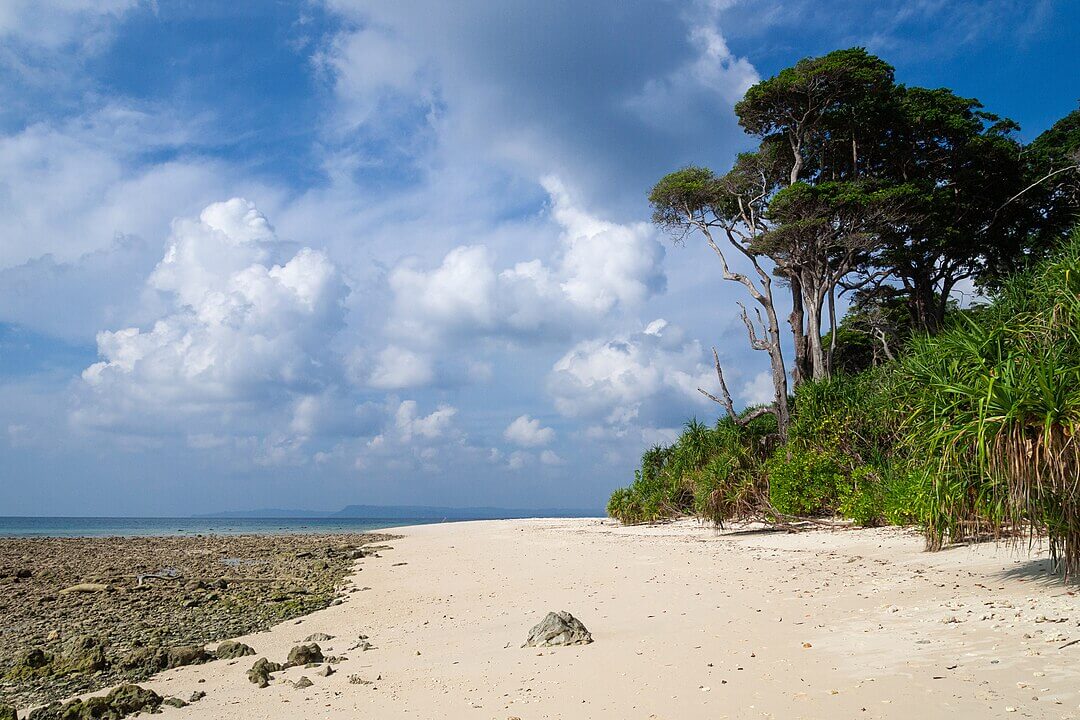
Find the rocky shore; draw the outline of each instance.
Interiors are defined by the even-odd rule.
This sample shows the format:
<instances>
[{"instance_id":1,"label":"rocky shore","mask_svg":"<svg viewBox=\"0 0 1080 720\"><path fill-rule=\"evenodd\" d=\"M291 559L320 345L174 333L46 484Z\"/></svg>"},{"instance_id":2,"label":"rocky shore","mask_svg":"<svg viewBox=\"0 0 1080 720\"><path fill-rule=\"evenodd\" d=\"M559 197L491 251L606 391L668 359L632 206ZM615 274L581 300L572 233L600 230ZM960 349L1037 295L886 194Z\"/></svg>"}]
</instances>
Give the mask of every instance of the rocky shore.
<instances>
[{"instance_id":1,"label":"rocky shore","mask_svg":"<svg viewBox=\"0 0 1080 720\"><path fill-rule=\"evenodd\" d=\"M354 570L355 561L395 536L375 534L240 536L67 538L22 539L0 537L0 705L31 706L127 682L138 682L165 668L199 663L215 657L204 644L254 632L336 603L344 577Z\"/></svg>"}]
</instances>

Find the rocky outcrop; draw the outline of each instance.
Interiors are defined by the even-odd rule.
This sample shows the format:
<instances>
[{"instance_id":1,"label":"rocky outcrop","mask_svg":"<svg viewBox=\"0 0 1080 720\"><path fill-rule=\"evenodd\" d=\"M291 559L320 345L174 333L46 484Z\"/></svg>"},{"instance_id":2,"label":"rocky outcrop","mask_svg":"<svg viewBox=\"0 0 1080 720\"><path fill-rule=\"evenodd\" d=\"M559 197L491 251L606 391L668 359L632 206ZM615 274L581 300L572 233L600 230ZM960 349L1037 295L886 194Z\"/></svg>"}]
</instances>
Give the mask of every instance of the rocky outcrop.
<instances>
[{"instance_id":1,"label":"rocky outcrop","mask_svg":"<svg viewBox=\"0 0 1080 720\"><path fill-rule=\"evenodd\" d=\"M126 684L116 688L106 695L82 699L75 699L62 704L57 702L35 710L28 715L28 720L88 720L102 718L112 720L117 720L141 712L155 713L162 703L162 698L152 691L136 685Z\"/></svg>"},{"instance_id":2,"label":"rocky outcrop","mask_svg":"<svg viewBox=\"0 0 1080 720\"><path fill-rule=\"evenodd\" d=\"M213 654L219 659L233 659L241 657L254 655L255 652L253 648L243 643L229 640L220 643Z\"/></svg>"},{"instance_id":3,"label":"rocky outcrop","mask_svg":"<svg viewBox=\"0 0 1080 720\"><path fill-rule=\"evenodd\" d=\"M560 612L549 612L544 619L530 630L528 638L522 647L543 647L577 645L584 645L594 642L591 634L582 623L565 610Z\"/></svg>"}]
</instances>

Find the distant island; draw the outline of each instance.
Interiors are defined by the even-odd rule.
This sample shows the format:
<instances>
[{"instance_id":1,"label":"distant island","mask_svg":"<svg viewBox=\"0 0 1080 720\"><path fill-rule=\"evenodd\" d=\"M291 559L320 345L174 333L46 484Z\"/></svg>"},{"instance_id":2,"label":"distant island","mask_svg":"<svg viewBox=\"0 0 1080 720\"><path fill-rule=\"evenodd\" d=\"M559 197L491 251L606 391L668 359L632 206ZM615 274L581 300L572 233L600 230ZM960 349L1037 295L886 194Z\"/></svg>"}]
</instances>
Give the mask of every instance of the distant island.
<instances>
[{"instance_id":1,"label":"distant island","mask_svg":"<svg viewBox=\"0 0 1080 720\"><path fill-rule=\"evenodd\" d=\"M199 518L339 518L425 520L439 519L454 520L520 519L548 517L598 517L606 515L602 509L585 509L547 508L532 509L485 507L455 507L396 505L349 505L339 511L321 511L271 508L265 509L227 511L193 516Z\"/></svg>"}]
</instances>

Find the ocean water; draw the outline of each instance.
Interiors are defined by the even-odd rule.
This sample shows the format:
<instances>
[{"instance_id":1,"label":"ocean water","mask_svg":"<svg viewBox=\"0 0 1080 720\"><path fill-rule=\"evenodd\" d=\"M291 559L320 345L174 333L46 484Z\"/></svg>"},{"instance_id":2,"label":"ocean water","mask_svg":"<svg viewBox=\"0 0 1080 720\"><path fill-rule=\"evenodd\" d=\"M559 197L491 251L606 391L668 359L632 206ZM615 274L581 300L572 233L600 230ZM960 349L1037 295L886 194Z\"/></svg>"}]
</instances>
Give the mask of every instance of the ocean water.
<instances>
[{"instance_id":1,"label":"ocean water","mask_svg":"<svg viewBox=\"0 0 1080 720\"><path fill-rule=\"evenodd\" d=\"M147 518L125 517L114 518L100 517L0 517L0 537L94 537L117 536L180 536L216 534L298 534L363 532L408 525L425 524L438 521L421 519L379 518Z\"/></svg>"}]
</instances>

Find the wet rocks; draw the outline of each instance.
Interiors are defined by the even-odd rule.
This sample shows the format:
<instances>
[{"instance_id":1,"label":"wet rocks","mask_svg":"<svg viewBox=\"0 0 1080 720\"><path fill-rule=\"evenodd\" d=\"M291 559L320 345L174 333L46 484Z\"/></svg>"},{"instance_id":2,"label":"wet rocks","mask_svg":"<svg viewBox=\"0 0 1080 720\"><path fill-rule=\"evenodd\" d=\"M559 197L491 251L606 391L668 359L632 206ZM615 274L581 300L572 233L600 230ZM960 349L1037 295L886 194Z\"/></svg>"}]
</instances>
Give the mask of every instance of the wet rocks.
<instances>
[{"instance_id":1,"label":"wet rocks","mask_svg":"<svg viewBox=\"0 0 1080 720\"><path fill-rule=\"evenodd\" d=\"M315 643L305 645L299 645L295 646L290 650L287 660L286 667L306 665L313 663L319 663L323 662L324 658L319 645Z\"/></svg>"},{"instance_id":2,"label":"wet rocks","mask_svg":"<svg viewBox=\"0 0 1080 720\"><path fill-rule=\"evenodd\" d=\"M91 635L82 635L74 638L65 644L62 656L54 663L56 671L60 673L91 673L104 670L108 665L105 653L106 646L102 639Z\"/></svg>"},{"instance_id":3,"label":"wet rocks","mask_svg":"<svg viewBox=\"0 0 1080 720\"><path fill-rule=\"evenodd\" d=\"M152 691L133 684L126 684L116 688L106 695L72 700L63 704L56 702L33 711L28 716L28 720L86 720L105 718L117 720L136 713L156 711L162 703L162 698Z\"/></svg>"},{"instance_id":4,"label":"wet rocks","mask_svg":"<svg viewBox=\"0 0 1080 720\"><path fill-rule=\"evenodd\" d=\"M528 637L522 647L543 647L577 645L582 645L592 643L593 639L590 633L581 622L566 611L549 612L542 621L531 629Z\"/></svg>"},{"instance_id":5,"label":"wet rocks","mask_svg":"<svg viewBox=\"0 0 1080 720\"><path fill-rule=\"evenodd\" d=\"M229 640L220 643L214 652L215 656L220 659L233 659L246 656L254 655L255 652L253 648L243 643Z\"/></svg>"},{"instance_id":6,"label":"wet rocks","mask_svg":"<svg viewBox=\"0 0 1080 720\"><path fill-rule=\"evenodd\" d=\"M204 648L223 639L247 635L326 607L339 596L342 579L358 567L346 554L372 542L384 542L390 536L346 533L329 535L64 538L0 538L0 699L14 707L31 707L125 683L137 683L168 666L215 658L216 652L169 654L169 648ZM71 654L76 639L84 636L100 639L100 653L92 643ZM276 593L280 602L267 602Z\"/></svg>"}]
</instances>

